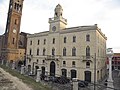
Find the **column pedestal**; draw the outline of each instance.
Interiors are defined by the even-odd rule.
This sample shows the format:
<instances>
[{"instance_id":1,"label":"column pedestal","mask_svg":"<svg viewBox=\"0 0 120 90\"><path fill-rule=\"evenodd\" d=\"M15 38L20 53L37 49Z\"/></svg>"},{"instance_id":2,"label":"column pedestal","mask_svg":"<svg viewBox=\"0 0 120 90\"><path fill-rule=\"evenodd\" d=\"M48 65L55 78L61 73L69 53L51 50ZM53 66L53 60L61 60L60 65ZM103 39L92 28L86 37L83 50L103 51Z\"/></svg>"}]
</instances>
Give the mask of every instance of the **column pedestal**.
<instances>
[{"instance_id":1,"label":"column pedestal","mask_svg":"<svg viewBox=\"0 0 120 90\"><path fill-rule=\"evenodd\" d=\"M107 82L108 80L107 84L107 88L108 86L107 90L112 90L114 89L110 89L115 87L113 85L112 72L112 56L109 56L109 76ZM111 88L109 88L109 87L110 87Z\"/></svg>"},{"instance_id":2,"label":"column pedestal","mask_svg":"<svg viewBox=\"0 0 120 90\"><path fill-rule=\"evenodd\" d=\"M12 65L12 69L15 69L15 62L13 62Z\"/></svg>"},{"instance_id":3,"label":"column pedestal","mask_svg":"<svg viewBox=\"0 0 120 90\"><path fill-rule=\"evenodd\" d=\"M77 78L73 78L72 82L73 80L73 90L78 90L78 79Z\"/></svg>"},{"instance_id":4,"label":"column pedestal","mask_svg":"<svg viewBox=\"0 0 120 90\"><path fill-rule=\"evenodd\" d=\"M37 69L37 73L36 82L40 82L40 81L41 69Z\"/></svg>"},{"instance_id":5,"label":"column pedestal","mask_svg":"<svg viewBox=\"0 0 120 90\"><path fill-rule=\"evenodd\" d=\"M24 65L21 65L21 74L24 74Z\"/></svg>"}]
</instances>

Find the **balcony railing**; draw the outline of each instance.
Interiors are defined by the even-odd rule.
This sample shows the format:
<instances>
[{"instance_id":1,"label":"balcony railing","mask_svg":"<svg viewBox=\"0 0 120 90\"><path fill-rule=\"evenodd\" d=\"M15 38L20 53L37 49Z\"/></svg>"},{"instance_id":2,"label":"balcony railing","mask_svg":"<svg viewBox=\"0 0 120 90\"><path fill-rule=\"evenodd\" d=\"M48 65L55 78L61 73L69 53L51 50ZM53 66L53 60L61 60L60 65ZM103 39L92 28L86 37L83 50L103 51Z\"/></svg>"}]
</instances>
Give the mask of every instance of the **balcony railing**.
<instances>
[{"instance_id":1,"label":"balcony railing","mask_svg":"<svg viewBox=\"0 0 120 90\"><path fill-rule=\"evenodd\" d=\"M62 57L60 56L48 55L47 56L45 59L48 60L53 60L60 61L58 60Z\"/></svg>"},{"instance_id":2,"label":"balcony railing","mask_svg":"<svg viewBox=\"0 0 120 90\"><path fill-rule=\"evenodd\" d=\"M82 61L91 61L92 62L94 58L91 56L82 56Z\"/></svg>"}]
</instances>

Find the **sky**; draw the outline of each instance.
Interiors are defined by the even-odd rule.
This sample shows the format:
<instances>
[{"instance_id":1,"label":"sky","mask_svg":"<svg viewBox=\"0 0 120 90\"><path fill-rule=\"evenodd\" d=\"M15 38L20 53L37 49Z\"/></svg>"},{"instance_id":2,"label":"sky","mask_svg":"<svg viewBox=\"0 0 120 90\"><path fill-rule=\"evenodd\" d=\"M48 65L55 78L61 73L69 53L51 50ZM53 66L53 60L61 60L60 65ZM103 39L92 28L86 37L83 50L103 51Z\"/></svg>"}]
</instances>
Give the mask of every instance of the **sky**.
<instances>
[{"instance_id":1,"label":"sky","mask_svg":"<svg viewBox=\"0 0 120 90\"><path fill-rule=\"evenodd\" d=\"M48 19L54 17L54 10L57 4L61 4L61 5L63 9L63 17L67 19L68 24L67 27L73 27L78 26L91 25L98 24L98 27L102 29L100 30L106 35L107 39L107 48L113 48L114 52L118 53L119 52L120 54L120 40L119 42L120 36L120 0L24 0L23 10L22 15L21 23L21 27L20 31L23 32L31 33L31 34L45 31L49 31L49 26ZM0 35L2 35L5 31L5 29L7 17L9 2L9 0L0 0Z\"/></svg>"}]
</instances>

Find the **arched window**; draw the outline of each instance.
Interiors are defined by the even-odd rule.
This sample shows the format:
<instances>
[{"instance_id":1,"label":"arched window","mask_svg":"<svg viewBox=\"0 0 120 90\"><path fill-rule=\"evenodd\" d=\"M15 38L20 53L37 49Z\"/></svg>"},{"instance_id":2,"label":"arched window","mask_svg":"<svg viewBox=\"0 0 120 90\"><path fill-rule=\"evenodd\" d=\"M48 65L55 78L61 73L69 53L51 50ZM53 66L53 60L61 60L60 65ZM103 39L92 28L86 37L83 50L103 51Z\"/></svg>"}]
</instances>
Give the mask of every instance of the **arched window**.
<instances>
[{"instance_id":1,"label":"arched window","mask_svg":"<svg viewBox=\"0 0 120 90\"><path fill-rule=\"evenodd\" d=\"M64 46L63 52L63 56L66 56L66 48Z\"/></svg>"},{"instance_id":2,"label":"arched window","mask_svg":"<svg viewBox=\"0 0 120 90\"><path fill-rule=\"evenodd\" d=\"M67 77L67 69L61 69L62 73L62 76Z\"/></svg>"},{"instance_id":3,"label":"arched window","mask_svg":"<svg viewBox=\"0 0 120 90\"><path fill-rule=\"evenodd\" d=\"M55 49L53 47L52 52L53 57L55 54Z\"/></svg>"},{"instance_id":4,"label":"arched window","mask_svg":"<svg viewBox=\"0 0 120 90\"><path fill-rule=\"evenodd\" d=\"M76 56L76 48L74 46L72 49L72 56Z\"/></svg>"},{"instance_id":5,"label":"arched window","mask_svg":"<svg viewBox=\"0 0 120 90\"><path fill-rule=\"evenodd\" d=\"M53 44L55 44L55 38L53 38Z\"/></svg>"},{"instance_id":6,"label":"arched window","mask_svg":"<svg viewBox=\"0 0 120 90\"><path fill-rule=\"evenodd\" d=\"M43 57L45 55L46 49L44 47L43 52Z\"/></svg>"},{"instance_id":7,"label":"arched window","mask_svg":"<svg viewBox=\"0 0 120 90\"><path fill-rule=\"evenodd\" d=\"M88 33L86 36L86 41L90 41L90 35Z\"/></svg>"},{"instance_id":8,"label":"arched window","mask_svg":"<svg viewBox=\"0 0 120 90\"><path fill-rule=\"evenodd\" d=\"M90 58L90 47L88 45L86 48L86 57L89 58Z\"/></svg>"},{"instance_id":9,"label":"arched window","mask_svg":"<svg viewBox=\"0 0 120 90\"><path fill-rule=\"evenodd\" d=\"M64 37L64 43L66 43L66 37Z\"/></svg>"}]
</instances>

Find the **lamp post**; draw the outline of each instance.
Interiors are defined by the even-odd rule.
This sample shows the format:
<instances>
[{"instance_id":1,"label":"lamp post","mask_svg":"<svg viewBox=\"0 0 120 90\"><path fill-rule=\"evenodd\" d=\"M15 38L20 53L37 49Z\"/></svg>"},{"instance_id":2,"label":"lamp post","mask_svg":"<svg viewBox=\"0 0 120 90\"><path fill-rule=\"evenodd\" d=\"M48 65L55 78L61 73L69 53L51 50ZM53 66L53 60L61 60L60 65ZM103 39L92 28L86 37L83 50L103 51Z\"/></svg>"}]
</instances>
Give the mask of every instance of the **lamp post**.
<instances>
[{"instance_id":1,"label":"lamp post","mask_svg":"<svg viewBox=\"0 0 120 90\"><path fill-rule=\"evenodd\" d=\"M112 48L108 48L106 54L107 52L107 54L109 61L109 74L108 78L107 82L108 80L107 87L108 87L107 90L114 90L109 88L109 87L114 88L113 84L112 73L112 58L114 54Z\"/></svg>"}]
</instances>

